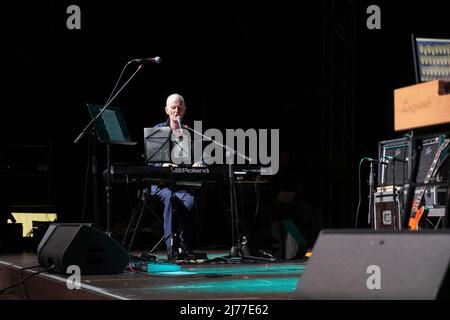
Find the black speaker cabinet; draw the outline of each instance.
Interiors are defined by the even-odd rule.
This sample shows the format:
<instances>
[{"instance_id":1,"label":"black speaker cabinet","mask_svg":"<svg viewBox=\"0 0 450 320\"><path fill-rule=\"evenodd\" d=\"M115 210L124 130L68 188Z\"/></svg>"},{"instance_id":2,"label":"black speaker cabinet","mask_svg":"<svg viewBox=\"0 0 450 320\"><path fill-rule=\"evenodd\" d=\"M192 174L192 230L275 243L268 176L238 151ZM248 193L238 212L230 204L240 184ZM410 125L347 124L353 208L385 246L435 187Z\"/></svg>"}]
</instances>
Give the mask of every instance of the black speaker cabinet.
<instances>
[{"instance_id":1,"label":"black speaker cabinet","mask_svg":"<svg viewBox=\"0 0 450 320\"><path fill-rule=\"evenodd\" d=\"M379 150L378 155L380 160L381 160L388 165L380 163L378 170L378 185L382 186L393 185L393 181L397 185L404 185L407 181L410 173L408 164L410 157L411 150L410 149L410 143L409 139L405 137L405 138L394 139L392 140L380 141L378 146ZM390 158L393 157L402 161L396 161Z\"/></svg>"},{"instance_id":2,"label":"black speaker cabinet","mask_svg":"<svg viewBox=\"0 0 450 320\"><path fill-rule=\"evenodd\" d=\"M435 157L441 145L447 136L443 134L444 135L437 135L430 137L417 138L416 141L417 154L416 158L417 164L416 163L415 181L418 185L424 183L429 172ZM448 161L448 152L444 150L437 162L435 168L434 176L431 181L443 182L447 181L450 165L450 161Z\"/></svg>"},{"instance_id":3,"label":"black speaker cabinet","mask_svg":"<svg viewBox=\"0 0 450 320\"><path fill-rule=\"evenodd\" d=\"M88 224L72 224L68 223L56 224L51 224L38 246L37 253L39 265L45 268L56 266L50 271L55 273L66 274L67 266L74 265L79 266L82 275L95 274L116 274L124 271L129 261L129 256L126 250L116 241L101 231Z\"/></svg>"},{"instance_id":4,"label":"black speaker cabinet","mask_svg":"<svg viewBox=\"0 0 450 320\"><path fill-rule=\"evenodd\" d=\"M450 232L423 232L398 231L386 232L347 230L328 230L320 233L317 241L312 251L312 255L307 262L305 269L298 282L296 293L299 299L342 299L361 300L372 299L395 300L399 299L418 300L450 299Z\"/></svg>"}]
</instances>

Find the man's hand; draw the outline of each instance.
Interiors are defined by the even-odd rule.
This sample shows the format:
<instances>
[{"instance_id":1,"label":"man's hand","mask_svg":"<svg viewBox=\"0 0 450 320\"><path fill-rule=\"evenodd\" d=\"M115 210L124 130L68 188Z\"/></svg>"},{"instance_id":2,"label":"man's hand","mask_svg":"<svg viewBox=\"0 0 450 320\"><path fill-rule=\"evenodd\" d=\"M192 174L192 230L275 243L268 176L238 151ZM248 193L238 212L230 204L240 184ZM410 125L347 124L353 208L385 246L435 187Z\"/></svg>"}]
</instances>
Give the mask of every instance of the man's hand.
<instances>
[{"instance_id":1,"label":"man's hand","mask_svg":"<svg viewBox=\"0 0 450 320\"><path fill-rule=\"evenodd\" d=\"M164 163L163 162L162 167L178 167L178 165L171 163Z\"/></svg>"},{"instance_id":2,"label":"man's hand","mask_svg":"<svg viewBox=\"0 0 450 320\"><path fill-rule=\"evenodd\" d=\"M194 167L206 167L206 165L201 161L199 161L195 163L191 166Z\"/></svg>"}]
</instances>

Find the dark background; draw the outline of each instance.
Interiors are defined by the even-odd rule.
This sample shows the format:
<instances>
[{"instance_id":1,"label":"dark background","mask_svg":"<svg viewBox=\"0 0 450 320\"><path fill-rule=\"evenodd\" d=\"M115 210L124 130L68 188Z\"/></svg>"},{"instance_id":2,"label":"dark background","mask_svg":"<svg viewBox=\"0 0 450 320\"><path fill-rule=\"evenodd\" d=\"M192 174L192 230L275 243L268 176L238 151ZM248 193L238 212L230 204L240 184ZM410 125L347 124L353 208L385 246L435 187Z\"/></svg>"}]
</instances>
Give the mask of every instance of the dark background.
<instances>
[{"instance_id":1,"label":"dark background","mask_svg":"<svg viewBox=\"0 0 450 320\"><path fill-rule=\"evenodd\" d=\"M116 2L70 1L41 1L37 3L20 2L2 6L3 38L3 86L0 143L4 145L41 145L45 147L41 153L31 148L13 161L11 156L3 162L23 169L35 159L46 177L40 180L11 178L5 182L4 197L15 204L54 203L62 221L80 221L85 191L90 204L92 192L85 180L87 157L87 138L75 145L73 141L89 121L86 103L105 103L124 64L131 59L159 56L163 59L160 65L146 65L114 102L122 108L132 138L140 144L133 148L119 147L112 152L121 160L137 161L142 150L142 129L165 120L163 108L167 95L176 91L186 98L189 120L203 120L203 128L279 128L281 133L281 151L289 156L289 172L304 180L306 197L319 217L320 227L353 227L358 197L358 163L363 156L377 157L378 141L401 137L405 132L394 133L393 125L393 89L415 84L411 34L448 38L448 11L443 7L444 1L428 1L419 5L409 1L374 1L244 2L204 2L120 1ZM370 30L366 27L367 7L373 3L381 7L381 30ZM81 7L81 30L68 30L66 7L75 3ZM359 225L365 227L368 167L361 168L362 202ZM100 166L104 169L104 146L99 146ZM443 128L428 128L418 132L434 132ZM105 216L103 197L100 215ZM87 217L93 216L88 203ZM132 64L125 76L134 69Z\"/></svg>"}]
</instances>

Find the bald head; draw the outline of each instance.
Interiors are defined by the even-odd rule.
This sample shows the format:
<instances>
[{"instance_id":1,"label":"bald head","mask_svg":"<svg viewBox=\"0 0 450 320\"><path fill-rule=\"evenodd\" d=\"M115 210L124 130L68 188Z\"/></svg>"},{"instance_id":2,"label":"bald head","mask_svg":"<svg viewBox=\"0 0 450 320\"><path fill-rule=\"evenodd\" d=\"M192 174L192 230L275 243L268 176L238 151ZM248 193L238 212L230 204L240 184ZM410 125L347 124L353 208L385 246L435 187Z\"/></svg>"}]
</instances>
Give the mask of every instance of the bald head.
<instances>
[{"instance_id":1,"label":"bald head","mask_svg":"<svg viewBox=\"0 0 450 320\"><path fill-rule=\"evenodd\" d=\"M184 98L180 95L176 93L169 95L166 101L166 108L172 106L170 105L176 104L182 106L184 106L186 109Z\"/></svg>"},{"instance_id":2,"label":"bald head","mask_svg":"<svg viewBox=\"0 0 450 320\"><path fill-rule=\"evenodd\" d=\"M168 115L171 122L171 127L176 126L177 118L178 117L184 118L183 117L185 113L186 109L184 98L180 95L175 93L176 94L172 94L167 98L166 102L165 111L167 115Z\"/></svg>"}]
</instances>

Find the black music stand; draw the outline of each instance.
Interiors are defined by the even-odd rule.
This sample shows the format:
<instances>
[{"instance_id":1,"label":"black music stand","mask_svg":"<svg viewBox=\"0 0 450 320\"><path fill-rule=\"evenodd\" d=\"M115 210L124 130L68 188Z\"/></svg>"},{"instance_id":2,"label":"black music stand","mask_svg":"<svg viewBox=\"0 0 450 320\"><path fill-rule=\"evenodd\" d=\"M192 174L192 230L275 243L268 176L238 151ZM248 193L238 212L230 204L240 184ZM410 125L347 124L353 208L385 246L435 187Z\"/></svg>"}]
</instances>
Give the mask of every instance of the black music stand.
<instances>
[{"instance_id":1,"label":"black music stand","mask_svg":"<svg viewBox=\"0 0 450 320\"><path fill-rule=\"evenodd\" d=\"M105 174L106 185L105 189L106 193L107 207L106 206L107 213L106 232L111 233L112 196L111 177L110 178L111 166L111 145L120 145L133 146L138 143L131 141L127 127L122 113L120 107L116 106L109 106L95 122L94 126L98 141L106 145L107 156L106 161L106 176ZM97 192L97 187L98 183L96 181L97 177L96 160L96 152L95 141L93 141L93 161L94 186L94 199L95 203L98 203ZM104 106L90 103L87 104L89 113L93 119L100 113Z\"/></svg>"},{"instance_id":2,"label":"black music stand","mask_svg":"<svg viewBox=\"0 0 450 320\"><path fill-rule=\"evenodd\" d=\"M184 149L189 147L191 141L189 135L183 135L177 138L173 135L170 127L154 127L150 128L144 128L144 137L145 157L147 163L171 163L182 164L186 163L190 164L191 159L190 152Z\"/></svg>"},{"instance_id":3,"label":"black music stand","mask_svg":"<svg viewBox=\"0 0 450 320\"><path fill-rule=\"evenodd\" d=\"M144 138L145 158L147 163L158 163L171 162L171 127L153 127L151 128L144 128Z\"/></svg>"}]
</instances>

